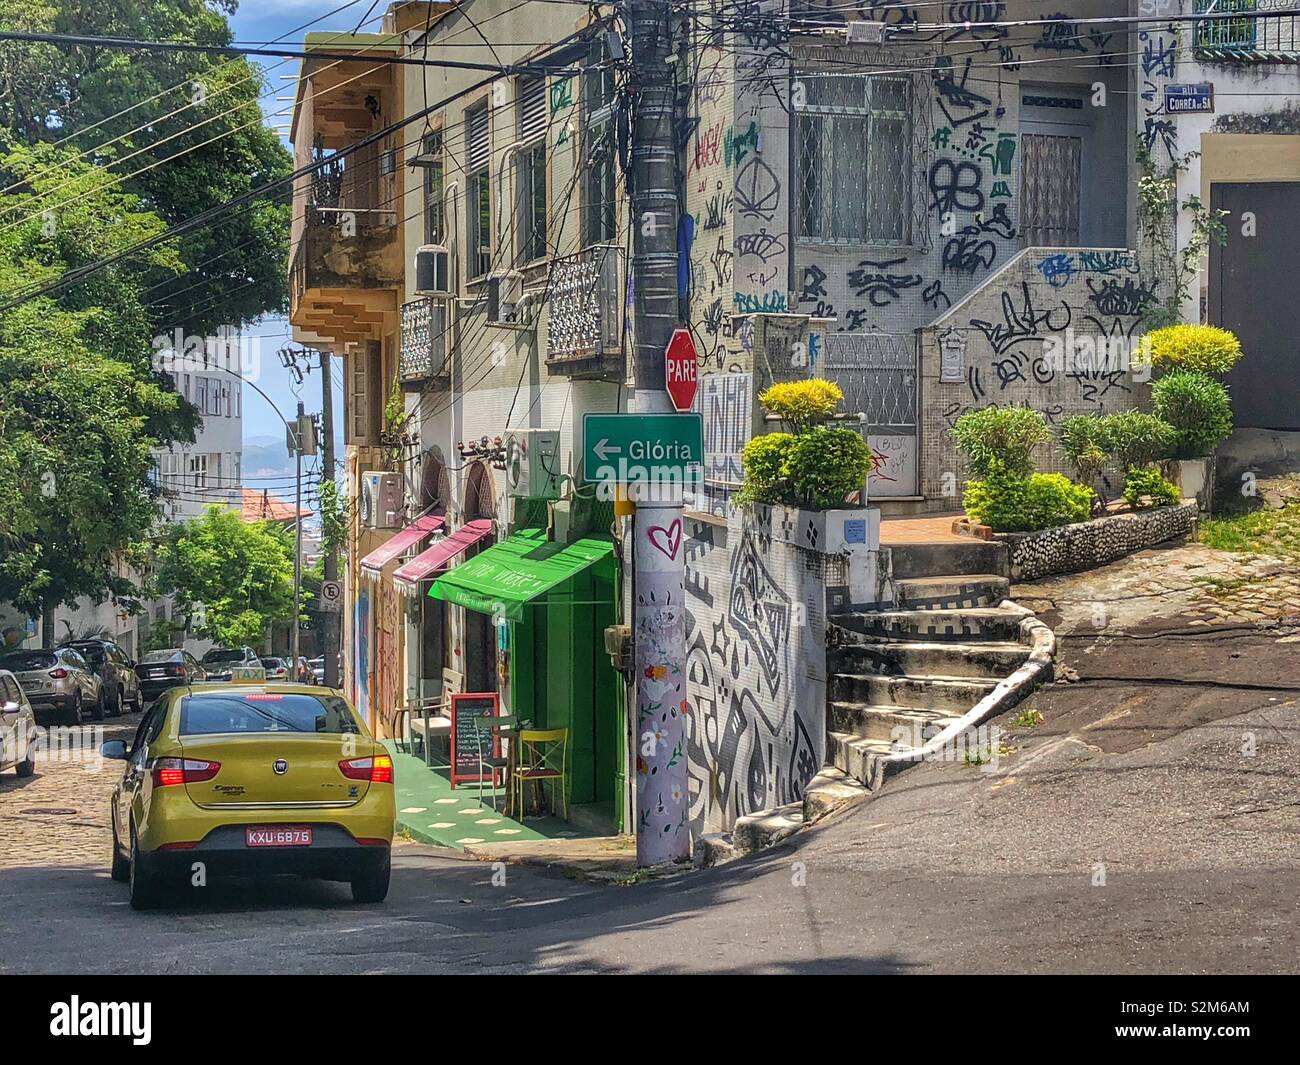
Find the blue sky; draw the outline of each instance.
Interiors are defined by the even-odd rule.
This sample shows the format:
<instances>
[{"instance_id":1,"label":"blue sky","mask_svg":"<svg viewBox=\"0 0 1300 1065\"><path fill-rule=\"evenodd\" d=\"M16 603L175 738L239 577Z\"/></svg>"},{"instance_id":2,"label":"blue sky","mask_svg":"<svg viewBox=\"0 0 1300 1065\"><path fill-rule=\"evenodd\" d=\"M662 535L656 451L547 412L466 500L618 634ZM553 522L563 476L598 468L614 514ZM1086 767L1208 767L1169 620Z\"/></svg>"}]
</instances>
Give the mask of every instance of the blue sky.
<instances>
[{"instance_id":1,"label":"blue sky","mask_svg":"<svg viewBox=\"0 0 1300 1065\"><path fill-rule=\"evenodd\" d=\"M305 32L353 30L366 14L372 0L359 0L331 17L322 19L305 30L300 27L343 5L346 0L278 0L274 5L247 0L230 20L238 43L274 41L288 34L284 44L300 47ZM313 372L300 387L289 372L282 368L276 354L279 348L292 342L286 320L270 318L245 329L245 337L259 337L262 371L256 383L285 416L292 416L301 397L309 412L320 412L320 377ZM265 443L267 438L284 439L283 424L266 400L251 389L245 389L243 434L246 442ZM268 57L258 57L259 64L266 70L269 85L262 102L265 113L290 105L274 98L292 95L293 83L279 75L298 73L298 61L283 63ZM337 426L342 426L341 365L335 359L335 417ZM380 0L370 13L366 29L376 29L389 0ZM267 118L270 125L285 119Z\"/></svg>"}]
</instances>

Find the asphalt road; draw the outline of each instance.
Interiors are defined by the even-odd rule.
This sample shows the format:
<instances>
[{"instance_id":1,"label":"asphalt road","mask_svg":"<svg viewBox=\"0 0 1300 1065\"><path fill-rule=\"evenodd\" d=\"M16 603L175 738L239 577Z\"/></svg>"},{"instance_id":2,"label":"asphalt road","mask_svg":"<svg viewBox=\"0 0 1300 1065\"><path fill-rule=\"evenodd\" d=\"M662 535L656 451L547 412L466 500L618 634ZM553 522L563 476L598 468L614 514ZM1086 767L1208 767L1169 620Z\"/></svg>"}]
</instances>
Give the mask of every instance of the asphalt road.
<instances>
[{"instance_id":1,"label":"asphalt road","mask_svg":"<svg viewBox=\"0 0 1300 1065\"><path fill-rule=\"evenodd\" d=\"M753 860L630 886L593 885L510 866L504 885L493 885L493 869L408 843L397 851L392 893L384 906L355 906L345 886L296 880L218 881L170 910L131 912L124 889L107 878L107 820L86 809L71 819L47 815L33 843L15 849L13 832L54 800L15 785L9 773L0 784L0 891L0 972L112 973L659 972L1036 972L1167 973L1295 972L1300 969L1300 705L1291 687L1300 675L1300 645L1258 636L1232 646L1207 633L1199 649L1180 637L1111 640L1101 657L1095 640L1066 640L1065 656L1082 674L1033 698L1046 719L1039 728L1009 733L996 768L934 763L908 771L872 800ZM1182 659L1207 672L1193 698L1180 686L1150 682L1151 663ZM65 832L74 832L85 857L70 856Z\"/></svg>"}]
</instances>

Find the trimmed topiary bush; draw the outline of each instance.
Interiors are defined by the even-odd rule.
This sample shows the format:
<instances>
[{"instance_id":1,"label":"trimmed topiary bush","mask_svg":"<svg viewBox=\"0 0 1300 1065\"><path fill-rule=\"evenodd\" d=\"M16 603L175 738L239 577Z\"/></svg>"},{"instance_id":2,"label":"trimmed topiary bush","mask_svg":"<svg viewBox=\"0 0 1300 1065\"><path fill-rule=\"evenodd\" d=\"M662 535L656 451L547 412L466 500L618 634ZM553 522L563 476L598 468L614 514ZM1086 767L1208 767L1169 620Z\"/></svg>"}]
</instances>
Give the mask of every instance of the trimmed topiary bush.
<instances>
[{"instance_id":1,"label":"trimmed topiary bush","mask_svg":"<svg viewBox=\"0 0 1300 1065\"><path fill-rule=\"evenodd\" d=\"M1175 445L1175 432L1172 426L1155 415L1133 410L1106 415L1101 419L1110 445L1110 450L1123 468L1147 465L1152 462L1172 456Z\"/></svg>"},{"instance_id":2,"label":"trimmed topiary bush","mask_svg":"<svg viewBox=\"0 0 1300 1065\"><path fill-rule=\"evenodd\" d=\"M788 494L782 501L796 506L825 509L842 506L847 496L862 489L866 481L870 462L870 451L860 433L853 429L819 427L793 437L783 469L788 482Z\"/></svg>"},{"instance_id":3,"label":"trimmed topiary bush","mask_svg":"<svg viewBox=\"0 0 1300 1065\"><path fill-rule=\"evenodd\" d=\"M1091 488L1074 483L1061 474L1036 474L1017 476L995 461L984 478L967 482L963 500L966 513L972 520L1001 532L1025 532L1085 521L1091 517L1095 495Z\"/></svg>"},{"instance_id":4,"label":"trimmed topiary bush","mask_svg":"<svg viewBox=\"0 0 1300 1065\"><path fill-rule=\"evenodd\" d=\"M967 457L972 472L978 477L986 476L996 465L1011 475L1026 476L1033 471L1033 452L1052 438L1044 416L1040 413L1024 407L988 407L961 415L951 430L958 447Z\"/></svg>"},{"instance_id":5,"label":"trimmed topiary bush","mask_svg":"<svg viewBox=\"0 0 1300 1065\"><path fill-rule=\"evenodd\" d=\"M1144 505L1142 499L1150 500L1145 505L1153 507L1175 505L1181 501L1178 488L1160 474L1158 470L1148 467L1135 467L1128 470L1123 494L1126 501L1136 509Z\"/></svg>"},{"instance_id":6,"label":"trimmed topiary bush","mask_svg":"<svg viewBox=\"0 0 1300 1065\"><path fill-rule=\"evenodd\" d=\"M780 503L788 493L789 487L786 465L795 437L790 433L776 432L753 437L742 451L743 485L736 497L737 502L741 505Z\"/></svg>"},{"instance_id":7,"label":"trimmed topiary bush","mask_svg":"<svg viewBox=\"0 0 1300 1065\"><path fill-rule=\"evenodd\" d=\"M1152 367L1161 371L1188 370L1202 373L1220 375L1227 373L1243 354L1238 338L1232 332L1214 326L1197 324L1178 324L1155 330L1142 338L1141 346L1143 351L1149 351Z\"/></svg>"},{"instance_id":8,"label":"trimmed topiary bush","mask_svg":"<svg viewBox=\"0 0 1300 1065\"><path fill-rule=\"evenodd\" d=\"M843 399L843 393L837 385L827 380L814 378L805 380L774 384L762 392L758 398L760 405L771 414L780 417L796 434L805 432L832 416Z\"/></svg>"},{"instance_id":9,"label":"trimmed topiary bush","mask_svg":"<svg viewBox=\"0 0 1300 1065\"><path fill-rule=\"evenodd\" d=\"M1219 382L1203 373L1191 371L1174 371L1158 379L1152 387L1153 412L1173 427L1175 436L1172 458L1182 459L1199 458L1210 454L1232 432L1233 424L1232 406L1226 388Z\"/></svg>"}]
</instances>

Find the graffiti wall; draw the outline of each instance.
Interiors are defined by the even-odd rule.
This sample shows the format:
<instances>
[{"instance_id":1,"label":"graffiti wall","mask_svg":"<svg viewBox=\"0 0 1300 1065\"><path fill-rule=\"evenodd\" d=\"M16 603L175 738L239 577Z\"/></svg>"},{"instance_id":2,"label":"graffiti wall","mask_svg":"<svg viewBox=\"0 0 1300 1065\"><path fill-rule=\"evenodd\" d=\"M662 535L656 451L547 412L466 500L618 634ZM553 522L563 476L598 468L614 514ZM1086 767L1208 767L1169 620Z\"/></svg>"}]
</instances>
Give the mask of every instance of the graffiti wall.
<instances>
[{"instance_id":1,"label":"graffiti wall","mask_svg":"<svg viewBox=\"0 0 1300 1065\"><path fill-rule=\"evenodd\" d=\"M1108 412L1145 406L1149 374L1142 365L1138 348L1140 316L1155 295L1155 286L1143 275L1134 252L1122 249L1065 250L1034 247L1019 253L987 284L922 332L920 347L923 424L922 490L931 510L957 509L965 468L948 432L963 413L989 406L1024 406L1040 411L1054 427L1073 414ZM1042 455L1041 469L1068 472L1062 458L1055 451Z\"/></svg>"},{"instance_id":2,"label":"graffiti wall","mask_svg":"<svg viewBox=\"0 0 1300 1065\"><path fill-rule=\"evenodd\" d=\"M686 582L689 709L688 730L690 820L695 834L729 829L738 816L797 800L808 781L822 768L825 751L825 602L826 557L777 541L751 517L722 524L691 523L687 545Z\"/></svg>"}]
</instances>

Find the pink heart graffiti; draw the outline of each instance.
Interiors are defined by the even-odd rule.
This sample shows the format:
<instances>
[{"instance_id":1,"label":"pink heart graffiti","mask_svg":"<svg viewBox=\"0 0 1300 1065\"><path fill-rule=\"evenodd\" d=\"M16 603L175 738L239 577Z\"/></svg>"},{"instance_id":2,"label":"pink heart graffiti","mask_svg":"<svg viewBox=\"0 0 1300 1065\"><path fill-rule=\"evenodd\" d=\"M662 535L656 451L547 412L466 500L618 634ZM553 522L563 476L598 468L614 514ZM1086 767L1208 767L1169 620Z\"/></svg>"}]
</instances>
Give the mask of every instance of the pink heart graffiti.
<instances>
[{"instance_id":1,"label":"pink heart graffiti","mask_svg":"<svg viewBox=\"0 0 1300 1065\"><path fill-rule=\"evenodd\" d=\"M647 533L647 538L653 546L671 560L675 560L681 545L682 533L682 521L678 519L673 521L669 527L651 527Z\"/></svg>"}]
</instances>

